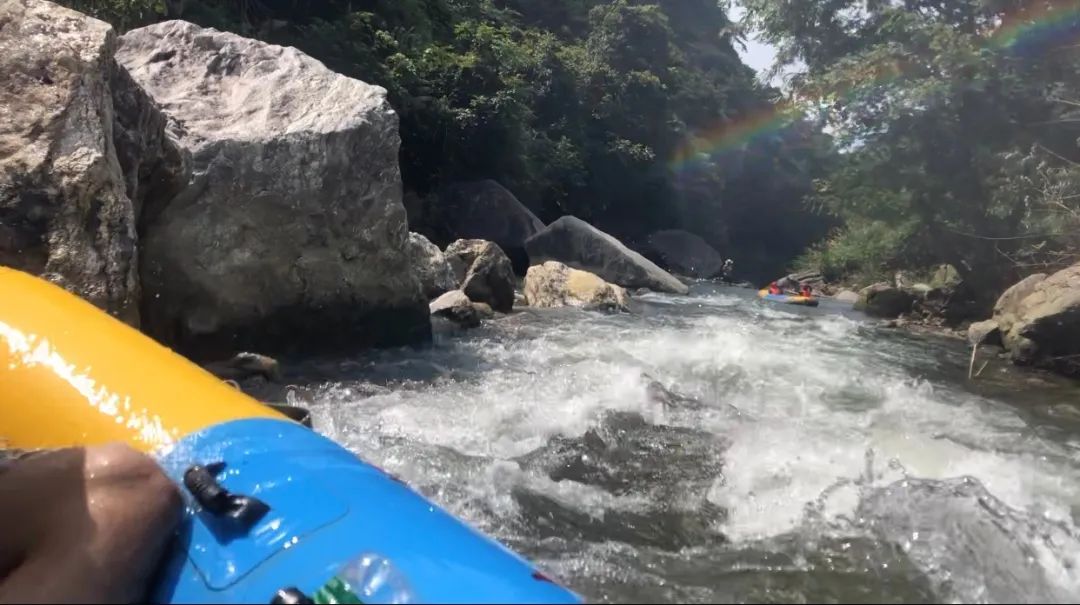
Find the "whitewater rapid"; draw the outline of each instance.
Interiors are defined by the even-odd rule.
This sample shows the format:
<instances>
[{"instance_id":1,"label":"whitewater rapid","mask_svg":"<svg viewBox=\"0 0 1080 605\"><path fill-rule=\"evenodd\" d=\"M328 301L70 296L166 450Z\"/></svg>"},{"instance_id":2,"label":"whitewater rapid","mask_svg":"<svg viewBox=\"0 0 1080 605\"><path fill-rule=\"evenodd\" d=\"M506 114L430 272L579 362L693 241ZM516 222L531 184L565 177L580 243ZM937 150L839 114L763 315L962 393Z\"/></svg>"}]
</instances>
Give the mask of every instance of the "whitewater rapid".
<instances>
[{"instance_id":1,"label":"whitewater rapid","mask_svg":"<svg viewBox=\"0 0 1080 605\"><path fill-rule=\"evenodd\" d=\"M317 428L401 478L445 507L531 558L591 601L947 601L951 602L1064 601L1080 599L1080 541L1074 514L1080 501L1080 423L1057 417L1079 399L1073 386L993 366L973 384L966 381L967 353L961 343L894 333L835 304L807 310L760 302L749 291L697 283L688 298L646 294L633 314L606 314L576 310L522 310L467 333L441 332L430 349L381 351L350 359L313 362L300 368Z\"/></svg>"}]
</instances>

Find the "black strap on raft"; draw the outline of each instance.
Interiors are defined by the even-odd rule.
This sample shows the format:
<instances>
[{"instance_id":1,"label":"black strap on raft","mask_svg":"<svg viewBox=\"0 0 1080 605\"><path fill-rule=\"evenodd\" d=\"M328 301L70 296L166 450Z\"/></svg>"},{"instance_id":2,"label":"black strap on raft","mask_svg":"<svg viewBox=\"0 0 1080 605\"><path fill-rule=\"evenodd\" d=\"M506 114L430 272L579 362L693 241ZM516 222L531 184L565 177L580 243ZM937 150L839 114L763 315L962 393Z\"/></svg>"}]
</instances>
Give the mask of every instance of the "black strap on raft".
<instances>
[{"instance_id":1,"label":"black strap on raft","mask_svg":"<svg viewBox=\"0 0 1080 605\"><path fill-rule=\"evenodd\" d=\"M220 485L216 477L226 466L224 461L205 465L194 465L185 472L182 482L197 502L207 511L217 516L232 520L244 531L248 530L270 511L270 506L255 498L231 493Z\"/></svg>"}]
</instances>

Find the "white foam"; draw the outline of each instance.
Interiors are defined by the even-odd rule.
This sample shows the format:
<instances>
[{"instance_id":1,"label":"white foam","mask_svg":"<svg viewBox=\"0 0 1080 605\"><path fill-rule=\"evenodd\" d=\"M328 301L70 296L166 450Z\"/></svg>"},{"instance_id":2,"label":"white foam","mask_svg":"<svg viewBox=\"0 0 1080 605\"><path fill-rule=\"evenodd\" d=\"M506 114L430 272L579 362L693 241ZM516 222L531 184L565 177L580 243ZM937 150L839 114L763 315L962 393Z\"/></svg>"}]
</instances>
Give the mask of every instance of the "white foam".
<instances>
[{"instance_id":1,"label":"white foam","mask_svg":"<svg viewBox=\"0 0 1080 605\"><path fill-rule=\"evenodd\" d=\"M709 298L652 297L665 301L665 307L643 316L607 316L588 312L515 316L504 320L506 333L449 342L439 362L453 366L455 356L479 359L485 369L463 377L447 376L426 387L388 391L364 398L343 394L347 386L331 387L316 407L317 423L373 460L394 465L406 475L427 472L401 459L382 459L375 435L446 448L462 454L486 458L488 474L437 477L447 481L466 481L471 498L484 500L497 515L511 515L514 507L508 494L513 485L527 485L587 514L598 515L604 508L640 506L633 498L614 498L594 488L523 474L510 459L544 446L554 435L579 436L595 425L604 411L640 412L651 423L682 423L730 439L722 476L718 474L708 497L730 512L723 530L735 543L779 535L798 529L810 507L830 522L851 516L859 502L858 485L885 485L903 476L938 479L973 475L1006 504L1072 527L1071 509L1080 504L1080 458L1074 448L1035 439L1011 408L912 375L901 363L920 354L910 343L886 344L853 319L824 313L813 315L726 294ZM711 405L732 404L750 418L741 422L710 411L675 414L645 396L650 378ZM1076 591L1075 564L1045 553L1047 573L1071 591Z\"/></svg>"}]
</instances>

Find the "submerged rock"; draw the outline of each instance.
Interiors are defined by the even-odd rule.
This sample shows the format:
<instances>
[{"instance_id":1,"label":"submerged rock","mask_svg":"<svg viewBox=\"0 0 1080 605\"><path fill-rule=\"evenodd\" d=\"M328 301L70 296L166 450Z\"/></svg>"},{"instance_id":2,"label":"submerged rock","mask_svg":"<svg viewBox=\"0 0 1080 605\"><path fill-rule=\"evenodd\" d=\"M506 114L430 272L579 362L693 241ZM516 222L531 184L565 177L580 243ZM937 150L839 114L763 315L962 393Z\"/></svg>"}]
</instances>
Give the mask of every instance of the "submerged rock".
<instances>
[{"instance_id":1,"label":"submerged rock","mask_svg":"<svg viewBox=\"0 0 1080 605\"><path fill-rule=\"evenodd\" d=\"M701 237L685 230L660 230L648 236L648 244L658 258L662 260L661 264L669 270L679 274L697 278L712 278L721 273L724 261L720 254Z\"/></svg>"},{"instance_id":2,"label":"submerged rock","mask_svg":"<svg viewBox=\"0 0 1080 605\"><path fill-rule=\"evenodd\" d=\"M514 288L516 280L510 260L496 244L482 240L459 240L449 245L445 252L447 258L460 280L460 288L470 300L489 304L495 311L508 312L512 310L514 299Z\"/></svg>"},{"instance_id":3,"label":"submerged rock","mask_svg":"<svg viewBox=\"0 0 1080 605\"><path fill-rule=\"evenodd\" d=\"M942 481L909 479L876 490L859 505L856 517L879 537L898 546L934 582L938 600L953 602L1028 603L1067 602L1066 595L1049 581L1038 560L1038 553L1076 548L1076 540L1065 531L1040 517L1030 518L999 501L977 480L965 477Z\"/></svg>"},{"instance_id":4,"label":"submerged rock","mask_svg":"<svg viewBox=\"0 0 1080 605\"><path fill-rule=\"evenodd\" d=\"M0 170L0 263L45 277L129 323L138 324L139 288L136 243L136 210L128 194L113 139L114 117L111 78L114 71L115 35L108 24L51 3L38 0L10 0L0 4Z\"/></svg>"},{"instance_id":5,"label":"submerged rock","mask_svg":"<svg viewBox=\"0 0 1080 605\"><path fill-rule=\"evenodd\" d=\"M398 164L398 120L382 88L339 75L294 48L285 48L175 20L133 30L122 36L117 58L167 115L170 134L191 157L192 174L184 189L144 221L141 275L145 294L144 327L149 333L189 354L206 355L225 349L250 348L269 351L397 344L428 339L430 326L424 298L407 254L408 237Z\"/></svg>"},{"instance_id":6,"label":"submerged rock","mask_svg":"<svg viewBox=\"0 0 1080 605\"><path fill-rule=\"evenodd\" d=\"M408 252L413 266L425 295L431 300L446 292L457 288L459 284L452 266L440 249L422 235L415 233L409 233Z\"/></svg>"},{"instance_id":7,"label":"submerged rock","mask_svg":"<svg viewBox=\"0 0 1080 605\"><path fill-rule=\"evenodd\" d=\"M628 299L626 291L622 288L608 283L591 273L571 268L554 261L548 261L543 264L530 267L525 278L525 296L529 306L544 308L570 306L616 310L628 310Z\"/></svg>"},{"instance_id":8,"label":"submerged rock","mask_svg":"<svg viewBox=\"0 0 1080 605\"><path fill-rule=\"evenodd\" d=\"M564 216L525 242L531 263L538 264L551 260L557 261L578 269L591 272L608 282L629 288L645 287L659 291L680 294L688 293L687 286L640 254L631 250L614 237L573 216Z\"/></svg>"},{"instance_id":9,"label":"submerged rock","mask_svg":"<svg viewBox=\"0 0 1080 605\"><path fill-rule=\"evenodd\" d=\"M723 467L722 453L728 444L705 431L648 424L640 414L608 411L596 426L578 438L555 437L545 446L517 459L523 469L541 471L557 482L568 481L595 487L615 495L647 496L648 509L631 511L610 508L598 519L565 506L547 495L520 489L513 494L524 515L534 520L533 525L541 536L576 537L592 541L619 541L675 551L690 546L722 543L726 539L716 529L726 518L726 510L706 500L706 494Z\"/></svg>"}]
</instances>

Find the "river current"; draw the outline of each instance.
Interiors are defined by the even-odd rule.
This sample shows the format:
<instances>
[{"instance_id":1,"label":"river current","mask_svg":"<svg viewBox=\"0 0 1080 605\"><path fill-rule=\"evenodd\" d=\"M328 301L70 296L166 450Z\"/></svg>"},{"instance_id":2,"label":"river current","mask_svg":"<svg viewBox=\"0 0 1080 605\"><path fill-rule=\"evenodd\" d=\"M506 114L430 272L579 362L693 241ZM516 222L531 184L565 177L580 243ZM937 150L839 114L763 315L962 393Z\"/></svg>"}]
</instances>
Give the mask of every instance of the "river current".
<instances>
[{"instance_id":1,"label":"river current","mask_svg":"<svg viewBox=\"0 0 1080 605\"><path fill-rule=\"evenodd\" d=\"M1080 600L1080 412L1080 390L1061 380L1015 370L993 360L974 381L967 380L969 352L962 342L895 332L830 301L812 310L761 302L748 290L698 283L686 298L653 294L637 298L631 315L571 310L522 310L465 333L441 327L430 349L379 351L348 359L311 361L297 366L292 381L303 384L294 401L312 407L316 428L396 475L441 505L516 550L592 602L1043 602Z\"/></svg>"}]
</instances>

